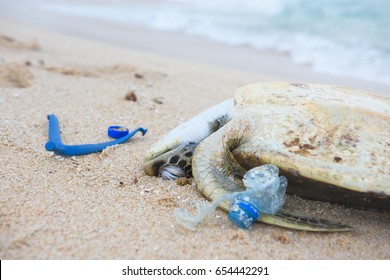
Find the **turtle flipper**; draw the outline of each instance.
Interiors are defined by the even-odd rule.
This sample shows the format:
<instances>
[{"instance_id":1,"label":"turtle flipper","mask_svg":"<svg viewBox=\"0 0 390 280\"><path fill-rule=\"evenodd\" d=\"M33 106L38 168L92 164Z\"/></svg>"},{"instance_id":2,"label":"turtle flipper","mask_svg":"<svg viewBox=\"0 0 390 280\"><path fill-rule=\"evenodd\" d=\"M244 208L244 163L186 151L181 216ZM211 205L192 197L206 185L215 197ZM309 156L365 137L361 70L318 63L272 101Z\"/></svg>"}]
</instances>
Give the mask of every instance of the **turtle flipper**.
<instances>
[{"instance_id":1,"label":"turtle flipper","mask_svg":"<svg viewBox=\"0 0 390 280\"><path fill-rule=\"evenodd\" d=\"M297 230L311 231L324 232L329 232L350 231L355 229L351 226L347 225L334 221L329 220L310 217L305 216L294 212L286 208L282 208L276 215L262 214L259 221L264 223Z\"/></svg>"},{"instance_id":2,"label":"turtle flipper","mask_svg":"<svg viewBox=\"0 0 390 280\"><path fill-rule=\"evenodd\" d=\"M317 232L330 232L351 231L355 229L353 227L336 221L332 221L324 219L306 216L305 214L297 213L283 206L275 215L266 214L262 213L257 222L262 222L268 224L296 230L308 231ZM224 201L218 206L222 209L228 212L230 207L228 201Z\"/></svg>"}]
</instances>

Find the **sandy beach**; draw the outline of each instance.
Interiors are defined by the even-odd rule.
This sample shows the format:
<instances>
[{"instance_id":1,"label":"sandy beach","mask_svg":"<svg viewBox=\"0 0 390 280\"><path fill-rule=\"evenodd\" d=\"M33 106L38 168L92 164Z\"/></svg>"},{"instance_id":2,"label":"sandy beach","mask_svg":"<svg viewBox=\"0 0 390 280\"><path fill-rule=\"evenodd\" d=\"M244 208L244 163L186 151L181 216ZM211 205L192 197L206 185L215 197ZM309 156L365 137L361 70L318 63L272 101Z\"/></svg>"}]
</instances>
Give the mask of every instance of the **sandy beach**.
<instances>
[{"instance_id":1,"label":"sandy beach","mask_svg":"<svg viewBox=\"0 0 390 280\"><path fill-rule=\"evenodd\" d=\"M174 57L168 53L142 52L142 46L131 48L118 42L111 44L64 34L40 27L35 27L0 16L0 174L1 182L0 205L0 259L390 259L390 214L373 210L359 210L322 202L309 201L291 195L287 199L287 206L314 216L340 221L357 227L354 232L326 234L295 231L258 223L249 231L240 230L230 223L225 212L218 210L203 223L196 232L188 231L175 223L173 210L177 207L194 208L194 202L204 199L193 184L179 186L174 182L146 176L141 168L145 151L171 129L211 106L232 96L237 88L247 83L274 80L338 83L343 79L314 74L306 75L297 71L291 76L281 74L275 70L261 74L228 64L198 62L186 59L186 54ZM132 129L142 126L149 130L145 136L138 134L125 144L106 149L101 153L75 157L61 157L45 150L48 129L47 114L56 114L59 118L63 142L73 144L107 142L106 130L109 125L122 125ZM344 78L346 84L375 91L384 95L390 95L389 87ZM136 101L124 99L128 92L135 92Z\"/></svg>"}]
</instances>

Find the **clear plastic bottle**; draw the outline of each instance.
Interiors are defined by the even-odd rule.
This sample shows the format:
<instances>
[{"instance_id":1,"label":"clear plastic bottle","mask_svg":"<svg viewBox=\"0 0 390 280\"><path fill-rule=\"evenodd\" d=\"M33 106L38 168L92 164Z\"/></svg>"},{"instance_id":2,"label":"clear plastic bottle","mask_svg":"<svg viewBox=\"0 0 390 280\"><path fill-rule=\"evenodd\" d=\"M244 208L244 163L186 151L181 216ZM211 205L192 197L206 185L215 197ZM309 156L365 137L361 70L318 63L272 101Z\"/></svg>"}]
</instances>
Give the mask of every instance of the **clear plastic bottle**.
<instances>
[{"instance_id":1,"label":"clear plastic bottle","mask_svg":"<svg viewBox=\"0 0 390 280\"><path fill-rule=\"evenodd\" d=\"M231 201L229 214L228 216L231 221L240 228L249 229L255 220L256 220L260 217L261 213L274 214L283 206L285 199L285 194L287 186L287 179L283 176L278 177L279 169L275 165L267 164L262 166L256 167L248 171L243 178L244 185L246 186L246 191L235 194Z\"/></svg>"}]
</instances>

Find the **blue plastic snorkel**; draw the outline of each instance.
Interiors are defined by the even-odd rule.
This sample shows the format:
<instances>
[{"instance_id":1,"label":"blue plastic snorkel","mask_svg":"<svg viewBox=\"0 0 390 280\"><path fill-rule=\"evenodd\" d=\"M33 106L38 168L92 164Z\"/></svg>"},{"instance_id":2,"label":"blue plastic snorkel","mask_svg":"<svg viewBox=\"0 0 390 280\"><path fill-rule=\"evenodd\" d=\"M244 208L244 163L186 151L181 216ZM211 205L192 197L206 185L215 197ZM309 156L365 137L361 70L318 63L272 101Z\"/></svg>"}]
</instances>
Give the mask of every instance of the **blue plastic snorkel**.
<instances>
[{"instance_id":1,"label":"blue plastic snorkel","mask_svg":"<svg viewBox=\"0 0 390 280\"><path fill-rule=\"evenodd\" d=\"M45 145L46 151L53 151L54 153L69 156L83 155L93 153L100 152L104 149L110 146L124 143L137 133L140 130L144 136L148 130L140 127L122 137L115 140L102 143L92 144L73 145L69 145L63 144L61 140L59 122L57 117L53 114L47 116L49 121L49 141ZM110 126L109 130L112 128Z\"/></svg>"}]
</instances>

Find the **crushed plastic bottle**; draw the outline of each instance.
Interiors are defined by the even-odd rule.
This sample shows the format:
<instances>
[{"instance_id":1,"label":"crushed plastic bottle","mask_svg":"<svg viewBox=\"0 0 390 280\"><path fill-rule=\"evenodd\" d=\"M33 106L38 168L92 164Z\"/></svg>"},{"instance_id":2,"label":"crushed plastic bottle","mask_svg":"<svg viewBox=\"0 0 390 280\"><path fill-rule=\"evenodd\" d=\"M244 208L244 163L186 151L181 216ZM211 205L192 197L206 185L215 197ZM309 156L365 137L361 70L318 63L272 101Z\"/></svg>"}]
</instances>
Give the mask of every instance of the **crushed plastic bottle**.
<instances>
[{"instance_id":1,"label":"crushed plastic bottle","mask_svg":"<svg viewBox=\"0 0 390 280\"><path fill-rule=\"evenodd\" d=\"M242 192L228 193L220 196L212 202L200 202L196 203L197 213L192 216L187 209L177 208L175 214L177 223L190 230L195 230L197 225L206 218L208 214L215 210L222 201L230 201L229 218L234 224L241 228L249 229L254 221L263 213L274 214L283 206L285 199L285 194L287 186L287 179L283 176L278 177L279 169L275 165L267 164L262 166L256 167L250 170L244 175L243 180L246 190Z\"/></svg>"},{"instance_id":2,"label":"crushed plastic bottle","mask_svg":"<svg viewBox=\"0 0 390 280\"><path fill-rule=\"evenodd\" d=\"M234 224L241 228L247 229L250 228L253 222L258 219L261 213L274 214L283 206L285 199L285 194L287 186L287 179L283 176L279 176L279 169L275 165L267 164L262 166L256 167L250 170L244 175L243 182L246 188L246 191L238 193L233 197L230 205L229 218Z\"/></svg>"}]
</instances>

